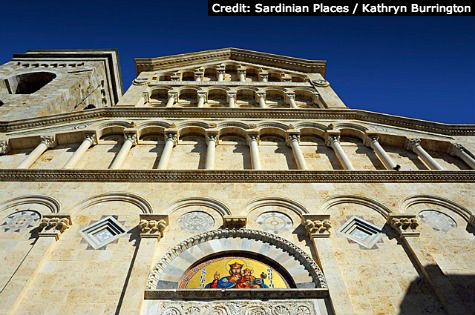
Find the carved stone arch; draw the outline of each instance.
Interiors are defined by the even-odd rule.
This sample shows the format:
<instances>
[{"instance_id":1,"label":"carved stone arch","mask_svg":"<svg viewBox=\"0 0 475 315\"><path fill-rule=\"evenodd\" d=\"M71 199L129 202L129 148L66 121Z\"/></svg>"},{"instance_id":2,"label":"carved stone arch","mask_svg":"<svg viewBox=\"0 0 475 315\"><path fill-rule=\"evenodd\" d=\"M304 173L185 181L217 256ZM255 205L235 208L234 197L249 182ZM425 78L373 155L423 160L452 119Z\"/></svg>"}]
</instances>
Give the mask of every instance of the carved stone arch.
<instances>
[{"instance_id":1,"label":"carved stone arch","mask_svg":"<svg viewBox=\"0 0 475 315\"><path fill-rule=\"evenodd\" d=\"M201 121L185 121L177 124L177 128L180 130L189 127L195 127L205 129L210 128L210 126L208 123Z\"/></svg>"},{"instance_id":2,"label":"carved stone arch","mask_svg":"<svg viewBox=\"0 0 475 315\"><path fill-rule=\"evenodd\" d=\"M97 135L98 139L99 139L104 136L109 134L120 133L125 129L127 128L131 128L134 126L133 122L120 120L111 120L113 121L109 121L98 124L95 128L97 131Z\"/></svg>"},{"instance_id":3,"label":"carved stone arch","mask_svg":"<svg viewBox=\"0 0 475 315\"><path fill-rule=\"evenodd\" d=\"M317 263L306 253L300 248L289 241L276 235L262 231L247 229L221 229L207 232L193 236L181 242L166 253L154 267L148 278L147 285L147 290L166 289L176 288L176 286L183 273L196 262L208 256L223 252L236 251L242 251L246 242L249 249L244 251L258 253L263 247L267 247L269 252L265 256L274 257L281 255L285 256L281 267L287 271L298 288L307 288L312 287L323 288L327 288L327 284L323 273ZM203 245L205 243L210 246Z\"/></svg>"},{"instance_id":4,"label":"carved stone arch","mask_svg":"<svg viewBox=\"0 0 475 315\"><path fill-rule=\"evenodd\" d=\"M290 129L290 127L286 124L279 122L270 122L266 121L264 122L258 123L257 126L258 129L269 128L275 128L280 129L284 131Z\"/></svg>"},{"instance_id":5,"label":"carved stone arch","mask_svg":"<svg viewBox=\"0 0 475 315\"><path fill-rule=\"evenodd\" d=\"M36 195L24 195L26 196L15 197L17 198L10 199L1 203L0 204L0 212L4 212L3 211L13 207L28 204L39 204L44 206L52 213L59 213L60 209L60 204L57 200L53 198L48 196Z\"/></svg>"},{"instance_id":6,"label":"carved stone arch","mask_svg":"<svg viewBox=\"0 0 475 315\"><path fill-rule=\"evenodd\" d=\"M262 198L255 200L249 204L246 208L246 212L248 213L260 207L267 206L278 206L286 208L294 212L300 216L309 213L305 207L298 203L292 200L286 198L274 197L268 197L266 198Z\"/></svg>"},{"instance_id":7,"label":"carved stone arch","mask_svg":"<svg viewBox=\"0 0 475 315\"><path fill-rule=\"evenodd\" d=\"M119 201L129 203L134 205L140 209L144 214L149 214L153 213L151 205L143 198L137 195L131 193L125 192L111 192L94 196L93 196L82 201L74 206L71 212L73 213L87 208L100 203L115 201Z\"/></svg>"},{"instance_id":8,"label":"carved stone arch","mask_svg":"<svg viewBox=\"0 0 475 315\"><path fill-rule=\"evenodd\" d=\"M4 80L7 82L7 89L9 94L31 94L37 92L57 78L61 78L62 75L59 73L51 71L24 71L16 74Z\"/></svg>"},{"instance_id":9,"label":"carved stone arch","mask_svg":"<svg viewBox=\"0 0 475 315\"><path fill-rule=\"evenodd\" d=\"M346 203L350 203L362 205L374 210L380 214L381 214L386 220L391 212L392 211L380 203L374 200L365 197L346 195L342 195L338 196L335 196L327 199L323 204L321 208L322 213L328 213L330 208L337 205Z\"/></svg>"},{"instance_id":10,"label":"carved stone arch","mask_svg":"<svg viewBox=\"0 0 475 315\"><path fill-rule=\"evenodd\" d=\"M410 207L414 205L423 203L437 205L452 211L456 213L462 217L465 221L469 222L473 221L474 214L464 207L459 205L456 203L444 198L435 196L427 195L417 195L405 199L402 203L400 208L402 212L406 213Z\"/></svg>"},{"instance_id":11,"label":"carved stone arch","mask_svg":"<svg viewBox=\"0 0 475 315\"><path fill-rule=\"evenodd\" d=\"M155 134L163 135L163 133L166 128L170 128L174 126L174 125L166 121L154 120L150 120L148 121L142 122L139 124L137 124L139 138L143 137L144 136Z\"/></svg>"},{"instance_id":12,"label":"carved stone arch","mask_svg":"<svg viewBox=\"0 0 475 315\"><path fill-rule=\"evenodd\" d=\"M235 121L226 121L218 123L218 129L230 128L234 127L242 129L250 129L250 128L249 124L243 122Z\"/></svg>"},{"instance_id":13,"label":"carved stone arch","mask_svg":"<svg viewBox=\"0 0 475 315\"><path fill-rule=\"evenodd\" d=\"M326 126L322 124L311 122L299 122L293 125L294 128L299 130L302 137L303 136L315 136L323 140L325 140L325 135L327 127L328 126Z\"/></svg>"},{"instance_id":14,"label":"carved stone arch","mask_svg":"<svg viewBox=\"0 0 475 315\"><path fill-rule=\"evenodd\" d=\"M342 136L348 136L357 138L364 142L365 141L366 133L368 129L365 127L357 124L351 123L340 123L342 124L337 124L334 129L337 131L339 131Z\"/></svg>"},{"instance_id":15,"label":"carved stone arch","mask_svg":"<svg viewBox=\"0 0 475 315\"><path fill-rule=\"evenodd\" d=\"M192 206L203 206L211 208L218 212L221 216L230 215L231 213L228 207L223 203L215 199L203 197L192 197L190 198L181 199L175 202L166 210L166 214L171 214L176 211L182 208Z\"/></svg>"}]
</instances>

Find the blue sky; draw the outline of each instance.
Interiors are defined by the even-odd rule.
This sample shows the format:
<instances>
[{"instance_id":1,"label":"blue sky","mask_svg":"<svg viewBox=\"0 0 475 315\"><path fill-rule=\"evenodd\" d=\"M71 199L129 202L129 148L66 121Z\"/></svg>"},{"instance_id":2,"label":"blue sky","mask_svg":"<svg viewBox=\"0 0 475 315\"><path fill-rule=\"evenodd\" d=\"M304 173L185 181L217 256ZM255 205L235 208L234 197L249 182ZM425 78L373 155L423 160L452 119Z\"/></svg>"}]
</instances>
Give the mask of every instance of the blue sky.
<instances>
[{"instance_id":1,"label":"blue sky","mask_svg":"<svg viewBox=\"0 0 475 315\"><path fill-rule=\"evenodd\" d=\"M10 1L0 13L3 26L0 30L2 46L0 50L0 63L7 62L13 53L23 52L29 49L57 49L118 48L120 57L124 88L129 86L135 75L134 57L150 57L227 47L235 47L311 59L324 59L328 61L327 78L348 107L446 123L475 123L475 17L207 17L207 1L103 1L87 2Z\"/></svg>"}]
</instances>

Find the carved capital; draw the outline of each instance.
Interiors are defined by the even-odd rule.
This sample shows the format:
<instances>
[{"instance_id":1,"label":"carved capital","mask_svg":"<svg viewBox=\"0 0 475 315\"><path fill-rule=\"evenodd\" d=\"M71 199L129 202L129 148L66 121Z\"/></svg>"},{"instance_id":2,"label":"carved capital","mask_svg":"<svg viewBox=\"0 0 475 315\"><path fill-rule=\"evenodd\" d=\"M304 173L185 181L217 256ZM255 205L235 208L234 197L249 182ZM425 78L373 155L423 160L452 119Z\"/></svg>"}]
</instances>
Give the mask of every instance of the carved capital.
<instances>
[{"instance_id":1,"label":"carved capital","mask_svg":"<svg viewBox=\"0 0 475 315\"><path fill-rule=\"evenodd\" d=\"M177 99L178 95L179 94L175 91L168 91L168 98L173 98Z\"/></svg>"},{"instance_id":2,"label":"carved capital","mask_svg":"<svg viewBox=\"0 0 475 315\"><path fill-rule=\"evenodd\" d=\"M286 96L290 99L295 99L295 93L291 92L287 92L289 93L286 93Z\"/></svg>"},{"instance_id":3,"label":"carved capital","mask_svg":"<svg viewBox=\"0 0 475 315\"><path fill-rule=\"evenodd\" d=\"M97 143L97 134L94 132L88 132L84 134L84 140L87 140L91 142L91 146L96 145Z\"/></svg>"},{"instance_id":4,"label":"carved capital","mask_svg":"<svg viewBox=\"0 0 475 315\"><path fill-rule=\"evenodd\" d=\"M206 99L207 93L205 92L201 91L196 94L198 94L198 98L202 98Z\"/></svg>"},{"instance_id":5,"label":"carved capital","mask_svg":"<svg viewBox=\"0 0 475 315\"><path fill-rule=\"evenodd\" d=\"M246 136L246 137L249 145L252 141L254 141L258 142L259 140L259 135L257 131L253 132L248 132Z\"/></svg>"},{"instance_id":6,"label":"carved capital","mask_svg":"<svg viewBox=\"0 0 475 315\"><path fill-rule=\"evenodd\" d=\"M38 229L39 229L38 233L38 237L54 237L57 241L63 232L70 227L72 223L71 219L69 215L64 215L54 214L52 215L44 215L39 224Z\"/></svg>"},{"instance_id":7,"label":"carved capital","mask_svg":"<svg viewBox=\"0 0 475 315\"><path fill-rule=\"evenodd\" d=\"M152 214L141 214L140 217L139 230L139 234L141 238L155 238L160 239L163 237L165 228L167 227L169 222L168 219L168 215Z\"/></svg>"},{"instance_id":8,"label":"carved capital","mask_svg":"<svg viewBox=\"0 0 475 315\"><path fill-rule=\"evenodd\" d=\"M448 150L448 154L449 154L453 156L458 156L461 152L465 151L463 145L456 143L451 143L449 146Z\"/></svg>"},{"instance_id":9,"label":"carved capital","mask_svg":"<svg viewBox=\"0 0 475 315\"><path fill-rule=\"evenodd\" d=\"M294 142L300 143L300 134L298 133L288 133L287 136L287 144L291 144L289 143L296 141Z\"/></svg>"},{"instance_id":10,"label":"carved capital","mask_svg":"<svg viewBox=\"0 0 475 315\"><path fill-rule=\"evenodd\" d=\"M374 142L378 142L379 140L379 135L376 133L367 133L365 138L364 139L364 145L368 147L372 147L372 143Z\"/></svg>"},{"instance_id":11,"label":"carved capital","mask_svg":"<svg viewBox=\"0 0 475 315\"><path fill-rule=\"evenodd\" d=\"M332 143L341 141L340 140L340 136L339 132L327 132L325 141L327 146L332 146Z\"/></svg>"},{"instance_id":12,"label":"carved capital","mask_svg":"<svg viewBox=\"0 0 475 315\"><path fill-rule=\"evenodd\" d=\"M328 238L331 232L330 230L331 228L330 215L326 215L304 214L302 218L302 223L306 230L310 238Z\"/></svg>"},{"instance_id":13,"label":"carved capital","mask_svg":"<svg viewBox=\"0 0 475 315\"><path fill-rule=\"evenodd\" d=\"M419 224L416 215L402 214L391 214L388 218L387 223L388 221L389 226L395 230L400 236L419 236L420 233L418 228Z\"/></svg>"},{"instance_id":14,"label":"carved capital","mask_svg":"<svg viewBox=\"0 0 475 315\"><path fill-rule=\"evenodd\" d=\"M208 145L210 141L214 141L215 145L217 144L218 138L218 131L214 130L210 131L207 131L206 134L206 142Z\"/></svg>"},{"instance_id":15,"label":"carved capital","mask_svg":"<svg viewBox=\"0 0 475 315\"><path fill-rule=\"evenodd\" d=\"M245 228L245 227L247 223L247 218L244 216L237 216L225 215L223 219L223 226L226 228L236 229Z\"/></svg>"},{"instance_id":16,"label":"carved capital","mask_svg":"<svg viewBox=\"0 0 475 315\"><path fill-rule=\"evenodd\" d=\"M227 94L228 97L231 98L236 98L237 93L233 91L228 91Z\"/></svg>"},{"instance_id":17,"label":"carved capital","mask_svg":"<svg viewBox=\"0 0 475 315\"><path fill-rule=\"evenodd\" d=\"M404 147L405 147L405 149L412 151L414 151L415 148L420 146L421 144L421 140L417 138L410 138L406 139Z\"/></svg>"},{"instance_id":18,"label":"carved capital","mask_svg":"<svg viewBox=\"0 0 475 315\"><path fill-rule=\"evenodd\" d=\"M133 145L137 145L137 139L138 141L137 132L135 129L131 129L129 130L124 130L124 139L132 142Z\"/></svg>"},{"instance_id":19,"label":"carved capital","mask_svg":"<svg viewBox=\"0 0 475 315\"><path fill-rule=\"evenodd\" d=\"M51 135L47 135L45 136L40 136L40 142L44 144L49 148L51 148L55 147L57 143L56 144L55 137Z\"/></svg>"},{"instance_id":20,"label":"carved capital","mask_svg":"<svg viewBox=\"0 0 475 315\"><path fill-rule=\"evenodd\" d=\"M173 141L173 143L175 146L178 142L178 134L175 130L175 132L165 132L164 137L165 135L165 141Z\"/></svg>"},{"instance_id":21,"label":"carved capital","mask_svg":"<svg viewBox=\"0 0 475 315\"><path fill-rule=\"evenodd\" d=\"M0 140L0 155L7 154L9 152L10 148L8 141L9 140Z\"/></svg>"}]
</instances>

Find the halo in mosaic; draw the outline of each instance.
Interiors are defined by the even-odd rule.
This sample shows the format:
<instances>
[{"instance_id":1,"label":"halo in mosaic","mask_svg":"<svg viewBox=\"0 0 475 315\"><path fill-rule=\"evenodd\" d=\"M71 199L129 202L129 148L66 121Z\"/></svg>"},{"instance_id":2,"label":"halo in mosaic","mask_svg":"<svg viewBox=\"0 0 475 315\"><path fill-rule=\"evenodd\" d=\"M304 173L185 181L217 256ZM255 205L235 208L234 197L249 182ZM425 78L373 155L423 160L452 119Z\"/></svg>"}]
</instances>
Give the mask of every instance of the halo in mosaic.
<instances>
[{"instance_id":1,"label":"halo in mosaic","mask_svg":"<svg viewBox=\"0 0 475 315\"><path fill-rule=\"evenodd\" d=\"M257 223L264 231L271 232L276 234L280 232L285 232L290 230L293 226L293 222L291 218L283 213L277 212L271 211L273 212L266 212L260 215L257 219Z\"/></svg>"},{"instance_id":2,"label":"halo in mosaic","mask_svg":"<svg viewBox=\"0 0 475 315\"><path fill-rule=\"evenodd\" d=\"M0 226L3 232L19 232L31 228L35 227L39 222L42 216L37 211L29 210L25 210L17 212L11 214L5 218Z\"/></svg>"},{"instance_id":3,"label":"halo in mosaic","mask_svg":"<svg viewBox=\"0 0 475 315\"><path fill-rule=\"evenodd\" d=\"M454 219L447 215L441 212L434 210L423 210L418 215L421 221L422 222L427 224L431 226L433 230L439 231L446 232L451 229L456 227L457 225Z\"/></svg>"},{"instance_id":4,"label":"halo in mosaic","mask_svg":"<svg viewBox=\"0 0 475 315\"><path fill-rule=\"evenodd\" d=\"M205 232L209 230L214 226L215 222L212 216L204 212L200 211L193 211L182 215L179 219L178 222L182 230L184 230L193 233L201 232Z\"/></svg>"}]
</instances>

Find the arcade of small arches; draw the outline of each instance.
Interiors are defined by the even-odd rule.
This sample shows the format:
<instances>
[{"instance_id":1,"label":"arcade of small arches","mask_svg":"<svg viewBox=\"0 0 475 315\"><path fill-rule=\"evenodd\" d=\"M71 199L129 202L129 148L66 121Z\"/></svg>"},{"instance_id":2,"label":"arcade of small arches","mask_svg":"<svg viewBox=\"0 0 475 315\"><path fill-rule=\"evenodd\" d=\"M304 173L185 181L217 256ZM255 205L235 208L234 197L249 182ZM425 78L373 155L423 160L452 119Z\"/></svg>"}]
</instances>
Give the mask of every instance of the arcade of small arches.
<instances>
[{"instance_id":1,"label":"arcade of small arches","mask_svg":"<svg viewBox=\"0 0 475 315\"><path fill-rule=\"evenodd\" d=\"M0 142L1 153L6 154L12 149L19 147L21 143L36 144L36 146L16 168L27 169L47 150L59 144L78 143L82 137L82 142L63 167L71 170L81 160L88 149L97 144L102 144L114 139L121 147L108 169L120 169L133 147L138 145L154 143L162 148L157 169L162 170L167 169L175 147L184 141L200 138L204 149L199 152L205 162L200 168L211 170L215 169L216 146L230 142L247 146L250 169L261 170L260 146L268 142L282 144L293 158L297 170L309 170L306 159L301 148L302 142L309 141L321 146L330 148L326 154L332 154L331 158L337 160L339 165L336 169L352 170L356 169L341 143L361 143L368 158L372 161L379 160L380 169L400 170L401 166L396 163L386 151L384 145L398 146L403 150L411 151L428 170L444 170L442 166L428 151L435 152L440 156L450 155L457 158L461 169L475 169L475 159L469 151L459 144L447 141L421 138L411 138L372 131L356 124L343 123L335 125L327 125L305 122L288 125L283 123L268 121L255 124L250 123L226 121L218 123L196 122L189 121L176 124L163 121L147 121L137 124L125 121L116 121L98 125L96 129L56 135L35 135L18 138L13 137Z\"/></svg>"}]
</instances>

